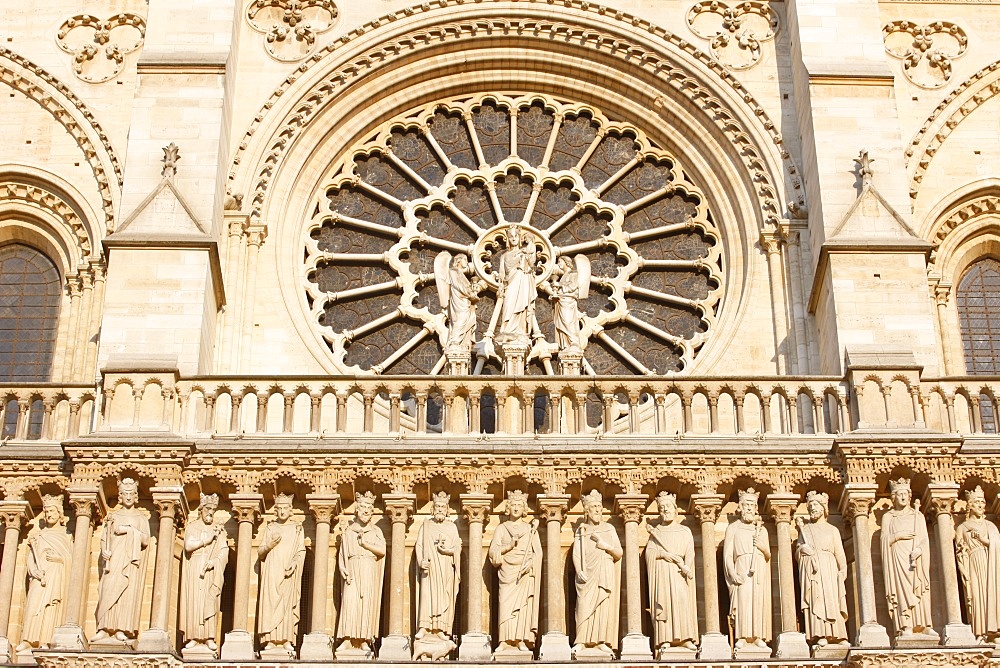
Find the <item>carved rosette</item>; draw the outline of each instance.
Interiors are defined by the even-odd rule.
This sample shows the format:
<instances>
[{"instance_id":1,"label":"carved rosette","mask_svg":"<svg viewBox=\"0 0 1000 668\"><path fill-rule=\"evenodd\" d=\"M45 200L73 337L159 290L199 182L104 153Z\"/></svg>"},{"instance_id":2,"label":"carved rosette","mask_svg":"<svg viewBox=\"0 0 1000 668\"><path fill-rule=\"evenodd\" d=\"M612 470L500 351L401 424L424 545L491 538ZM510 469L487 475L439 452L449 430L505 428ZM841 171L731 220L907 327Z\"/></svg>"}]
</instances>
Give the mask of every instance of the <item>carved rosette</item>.
<instances>
[{"instance_id":1,"label":"carved rosette","mask_svg":"<svg viewBox=\"0 0 1000 668\"><path fill-rule=\"evenodd\" d=\"M331 0L255 0L248 7L246 15L248 24L256 31L264 35L264 46L267 53L277 61L292 62L305 58L315 50L318 35L328 31L333 27L339 14L336 4Z\"/></svg>"},{"instance_id":2,"label":"carved rosette","mask_svg":"<svg viewBox=\"0 0 1000 668\"><path fill-rule=\"evenodd\" d=\"M443 101L413 111L383 125L336 163L315 197L315 213L306 233L306 297L312 318L330 347L335 362L346 373L427 374L444 370L448 328L434 283L434 260L441 251L468 256L472 273L484 286L477 305L476 355L487 372L499 373L501 360L483 343L498 305L497 271L507 250L506 230L517 224L535 253L535 340L526 357L527 373L541 374L552 370L543 363L556 352L552 302L544 292L559 256L586 256L591 266L589 295L579 300L585 371L598 374L659 374L687 369L714 328L723 289L720 233L701 190L690 182L681 162L654 143L641 129L610 119L591 106L534 95L486 95Z\"/></svg>"},{"instance_id":3,"label":"carved rosette","mask_svg":"<svg viewBox=\"0 0 1000 668\"><path fill-rule=\"evenodd\" d=\"M59 48L73 56L73 70L77 77L88 83L103 83L116 77L124 70L125 56L139 49L143 43L145 31L145 20L136 14L119 13L105 20L89 14L76 15L66 20L57 31L56 41Z\"/></svg>"},{"instance_id":4,"label":"carved rosette","mask_svg":"<svg viewBox=\"0 0 1000 668\"><path fill-rule=\"evenodd\" d=\"M703 39L709 40L712 56L729 69L742 70L751 68L762 59L762 43L773 40L778 30L778 17L767 3L754 0L729 4L716 0L704 0L690 7L685 18L692 32Z\"/></svg>"},{"instance_id":5,"label":"carved rosette","mask_svg":"<svg viewBox=\"0 0 1000 668\"><path fill-rule=\"evenodd\" d=\"M953 60L961 57L967 50L968 38L964 30L957 25L946 21L938 21L923 26L910 21L900 20L887 23L883 28L883 36L886 52L891 56L902 61L904 74L910 82L922 88L935 89L944 86L951 78Z\"/></svg>"}]
</instances>

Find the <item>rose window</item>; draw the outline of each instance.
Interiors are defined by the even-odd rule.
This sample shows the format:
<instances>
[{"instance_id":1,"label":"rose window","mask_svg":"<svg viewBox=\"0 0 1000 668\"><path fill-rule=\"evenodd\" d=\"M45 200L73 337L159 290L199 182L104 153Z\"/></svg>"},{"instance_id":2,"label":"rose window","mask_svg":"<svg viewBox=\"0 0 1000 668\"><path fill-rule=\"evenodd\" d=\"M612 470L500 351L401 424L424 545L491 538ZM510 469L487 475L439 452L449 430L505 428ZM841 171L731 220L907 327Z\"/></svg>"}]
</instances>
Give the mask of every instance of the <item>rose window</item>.
<instances>
[{"instance_id":1,"label":"rose window","mask_svg":"<svg viewBox=\"0 0 1000 668\"><path fill-rule=\"evenodd\" d=\"M610 119L591 106L535 96L493 94L434 103L387 123L340 158L317 195L305 248L307 300L311 315L344 372L400 374L511 372L505 360L518 355L523 373L563 373L575 363L580 374L663 374L688 368L713 330L722 292L721 237L701 190L689 181L682 164L635 127ZM455 371L449 362L466 356L469 370Z\"/></svg>"}]
</instances>

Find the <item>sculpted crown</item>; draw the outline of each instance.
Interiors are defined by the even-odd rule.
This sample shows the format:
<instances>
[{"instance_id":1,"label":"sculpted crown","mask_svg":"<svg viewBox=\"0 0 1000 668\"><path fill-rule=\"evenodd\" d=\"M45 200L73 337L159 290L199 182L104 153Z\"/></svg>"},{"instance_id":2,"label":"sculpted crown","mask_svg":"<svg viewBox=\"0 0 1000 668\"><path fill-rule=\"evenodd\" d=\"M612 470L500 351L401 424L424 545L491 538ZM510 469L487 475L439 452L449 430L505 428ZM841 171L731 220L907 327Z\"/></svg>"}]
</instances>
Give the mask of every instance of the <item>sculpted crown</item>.
<instances>
[{"instance_id":1,"label":"sculpted crown","mask_svg":"<svg viewBox=\"0 0 1000 668\"><path fill-rule=\"evenodd\" d=\"M739 502L742 503L745 501L750 501L756 504L759 498L759 493L751 487L745 490L739 490Z\"/></svg>"},{"instance_id":2,"label":"sculpted crown","mask_svg":"<svg viewBox=\"0 0 1000 668\"><path fill-rule=\"evenodd\" d=\"M657 502L659 507L662 508L666 505L671 505L676 506L676 495L668 492L660 492L657 496Z\"/></svg>"},{"instance_id":3,"label":"sculpted crown","mask_svg":"<svg viewBox=\"0 0 1000 668\"><path fill-rule=\"evenodd\" d=\"M825 507L828 507L829 500L829 496L827 493L814 490L811 490L807 492L806 498L807 502L816 501L820 503Z\"/></svg>"},{"instance_id":4,"label":"sculpted crown","mask_svg":"<svg viewBox=\"0 0 1000 668\"><path fill-rule=\"evenodd\" d=\"M282 504L292 505L295 496L291 495L282 493L275 496L275 505Z\"/></svg>"},{"instance_id":5,"label":"sculpted crown","mask_svg":"<svg viewBox=\"0 0 1000 668\"><path fill-rule=\"evenodd\" d=\"M217 507L219 502L218 494L208 494L200 493L200 503L202 506L209 505Z\"/></svg>"},{"instance_id":6,"label":"sculpted crown","mask_svg":"<svg viewBox=\"0 0 1000 668\"><path fill-rule=\"evenodd\" d=\"M974 490L970 490L966 491L965 495L966 501L981 500L985 501L985 495L983 490L981 486L977 486Z\"/></svg>"},{"instance_id":7,"label":"sculpted crown","mask_svg":"<svg viewBox=\"0 0 1000 668\"><path fill-rule=\"evenodd\" d=\"M432 499L433 503L443 503L446 505L450 504L451 498L450 494L442 490L440 492L433 494Z\"/></svg>"},{"instance_id":8,"label":"sculpted crown","mask_svg":"<svg viewBox=\"0 0 1000 668\"><path fill-rule=\"evenodd\" d=\"M138 491L138 482L132 478L127 477L119 480L118 485L119 492L124 491Z\"/></svg>"},{"instance_id":9,"label":"sculpted crown","mask_svg":"<svg viewBox=\"0 0 1000 668\"><path fill-rule=\"evenodd\" d=\"M375 501L375 496L373 492L367 491L368 492L357 493L355 496L355 502L359 505L365 505L374 507Z\"/></svg>"},{"instance_id":10,"label":"sculpted crown","mask_svg":"<svg viewBox=\"0 0 1000 668\"><path fill-rule=\"evenodd\" d=\"M890 491L893 493L900 489L904 489L909 490L911 485L910 480L906 478L901 478L897 480L889 480Z\"/></svg>"},{"instance_id":11,"label":"sculpted crown","mask_svg":"<svg viewBox=\"0 0 1000 668\"><path fill-rule=\"evenodd\" d=\"M43 508L53 506L57 507L61 511L63 508L63 497L60 495L42 495L42 504Z\"/></svg>"},{"instance_id":12,"label":"sculpted crown","mask_svg":"<svg viewBox=\"0 0 1000 668\"><path fill-rule=\"evenodd\" d=\"M527 503L528 496L526 492L518 490L513 490L508 492L507 496L508 502L516 502Z\"/></svg>"},{"instance_id":13,"label":"sculpted crown","mask_svg":"<svg viewBox=\"0 0 1000 668\"><path fill-rule=\"evenodd\" d=\"M603 505L603 498L600 492L596 488L581 498L584 507L590 507L594 505Z\"/></svg>"}]
</instances>

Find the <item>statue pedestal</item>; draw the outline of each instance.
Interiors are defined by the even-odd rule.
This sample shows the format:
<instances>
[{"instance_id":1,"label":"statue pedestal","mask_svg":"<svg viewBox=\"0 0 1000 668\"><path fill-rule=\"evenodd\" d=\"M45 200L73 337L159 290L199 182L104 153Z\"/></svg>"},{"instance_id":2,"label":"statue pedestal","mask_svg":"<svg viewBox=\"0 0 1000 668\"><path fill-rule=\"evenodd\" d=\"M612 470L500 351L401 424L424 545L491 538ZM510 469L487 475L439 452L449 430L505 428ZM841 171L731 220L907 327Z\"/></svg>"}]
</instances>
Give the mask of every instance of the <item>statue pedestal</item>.
<instances>
[{"instance_id":1,"label":"statue pedestal","mask_svg":"<svg viewBox=\"0 0 1000 668\"><path fill-rule=\"evenodd\" d=\"M533 661L534 658L532 650L523 649L519 649L506 644L501 644L493 654L492 657L494 662L512 663L529 662Z\"/></svg>"},{"instance_id":2,"label":"statue pedestal","mask_svg":"<svg viewBox=\"0 0 1000 668\"><path fill-rule=\"evenodd\" d=\"M294 659L294 650L291 650L283 646L275 646L261 650L260 655L260 659L263 661L269 661L282 662Z\"/></svg>"},{"instance_id":3,"label":"statue pedestal","mask_svg":"<svg viewBox=\"0 0 1000 668\"><path fill-rule=\"evenodd\" d=\"M11 662L11 650L12 650L10 642L8 638L0 636L0 663L6 664Z\"/></svg>"},{"instance_id":4,"label":"statue pedestal","mask_svg":"<svg viewBox=\"0 0 1000 668\"><path fill-rule=\"evenodd\" d=\"M810 655L810 649L804 633L798 632L784 632L779 634L775 654L775 658L785 659L808 658Z\"/></svg>"},{"instance_id":5,"label":"statue pedestal","mask_svg":"<svg viewBox=\"0 0 1000 668\"><path fill-rule=\"evenodd\" d=\"M572 660L572 653L567 635L559 632L550 632L543 635L539 653L539 661L552 662L567 662Z\"/></svg>"},{"instance_id":6,"label":"statue pedestal","mask_svg":"<svg viewBox=\"0 0 1000 668\"><path fill-rule=\"evenodd\" d=\"M167 630L150 628L141 632L138 639L136 647L137 651L148 653L169 653L174 651Z\"/></svg>"},{"instance_id":7,"label":"statue pedestal","mask_svg":"<svg viewBox=\"0 0 1000 668\"><path fill-rule=\"evenodd\" d=\"M412 656L410 644L408 636L398 635L390 635L382 638L381 644L378 656L378 661L403 661L408 662L412 660Z\"/></svg>"},{"instance_id":8,"label":"statue pedestal","mask_svg":"<svg viewBox=\"0 0 1000 668\"><path fill-rule=\"evenodd\" d=\"M466 633L461 637L458 656L459 661L489 661L492 655L489 636L482 633Z\"/></svg>"},{"instance_id":9,"label":"statue pedestal","mask_svg":"<svg viewBox=\"0 0 1000 668\"><path fill-rule=\"evenodd\" d=\"M32 647L25 649L16 651L15 657L13 662L17 664L30 665L37 665L37 660L33 653Z\"/></svg>"},{"instance_id":10,"label":"statue pedestal","mask_svg":"<svg viewBox=\"0 0 1000 668\"><path fill-rule=\"evenodd\" d=\"M353 662L360 661L372 661L375 657L374 651L369 643L365 642L358 647L354 647L350 640L345 640L335 651L336 660Z\"/></svg>"},{"instance_id":11,"label":"statue pedestal","mask_svg":"<svg viewBox=\"0 0 1000 668\"><path fill-rule=\"evenodd\" d=\"M181 649L181 655L184 661L201 662L214 661L218 660L218 652L209 648L208 644L199 643L190 647L185 647Z\"/></svg>"},{"instance_id":12,"label":"statue pedestal","mask_svg":"<svg viewBox=\"0 0 1000 668\"><path fill-rule=\"evenodd\" d=\"M641 634L627 634L622 639L620 645L620 660L625 661L634 661L639 662L652 660L653 656L649 638Z\"/></svg>"},{"instance_id":13,"label":"statue pedestal","mask_svg":"<svg viewBox=\"0 0 1000 668\"><path fill-rule=\"evenodd\" d=\"M864 648L890 648L891 642L885 627L875 622L870 622L862 625L858 632L856 646Z\"/></svg>"},{"instance_id":14,"label":"statue pedestal","mask_svg":"<svg viewBox=\"0 0 1000 668\"><path fill-rule=\"evenodd\" d=\"M468 350L447 350L445 354L449 367L449 371L450 375L469 375L471 366L471 352Z\"/></svg>"},{"instance_id":15,"label":"statue pedestal","mask_svg":"<svg viewBox=\"0 0 1000 668\"><path fill-rule=\"evenodd\" d=\"M504 364L504 375L524 375L525 371L525 360L527 355L531 348L530 340L523 342L510 342L502 344L502 352Z\"/></svg>"},{"instance_id":16,"label":"statue pedestal","mask_svg":"<svg viewBox=\"0 0 1000 668\"><path fill-rule=\"evenodd\" d=\"M319 632L305 634L299 653L300 660L321 662L332 661L334 657L332 641L328 634Z\"/></svg>"},{"instance_id":17,"label":"statue pedestal","mask_svg":"<svg viewBox=\"0 0 1000 668\"><path fill-rule=\"evenodd\" d=\"M942 644L946 646L962 646L967 647L974 646L978 646L982 644L973 633L970 625L962 624L947 624L944 629Z\"/></svg>"},{"instance_id":18,"label":"statue pedestal","mask_svg":"<svg viewBox=\"0 0 1000 668\"><path fill-rule=\"evenodd\" d=\"M686 647L664 645L658 649L656 660L673 662L685 663L696 660L697 650L693 650Z\"/></svg>"},{"instance_id":19,"label":"statue pedestal","mask_svg":"<svg viewBox=\"0 0 1000 668\"><path fill-rule=\"evenodd\" d=\"M761 660L771 658L772 652L771 647L760 647L754 644L749 643L733 651L733 658L737 660Z\"/></svg>"},{"instance_id":20,"label":"statue pedestal","mask_svg":"<svg viewBox=\"0 0 1000 668\"><path fill-rule=\"evenodd\" d=\"M225 634L224 640L221 651L221 660L226 661L246 661L253 660L257 658L254 651L252 634L245 630L234 630Z\"/></svg>"},{"instance_id":21,"label":"statue pedestal","mask_svg":"<svg viewBox=\"0 0 1000 668\"><path fill-rule=\"evenodd\" d=\"M88 649L88 644L81 627L74 624L67 624L56 628L54 632L50 648L60 650L78 651Z\"/></svg>"},{"instance_id":22,"label":"statue pedestal","mask_svg":"<svg viewBox=\"0 0 1000 668\"><path fill-rule=\"evenodd\" d=\"M708 633L701 636L700 649L698 653L698 658L703 661L710 660L730 660L733 656L731 647L726 635L719 633Z\"/></svg>"},{"instance_id":23,"label":"statue pedestal","mask_svg":"<svg viewBox=\"0 0 1000 668\"><path fill-rule=\"evenodd\" d=\"M818 659L825 659L841 661L847 657L850 652L850 645L846 640L842 643L837 644L813 645L812 650L812 657Z\"/></svg>"},{"instance_id":24,"label":"statue pedestal","mask_svg":"<svg viewBox=\"0 0 1000 668\"><path fill-rule=\"evenodd\" d=\"M582 364L583 356L582 351L570 349L566 349L558 353L561 375L580 375L582 370Z\"/></svg>"},{"instance_id":25,"label":"statue pedestal","mask_svg":"<svg viewBox=\"0 0 1000 668\"><path fill-rule=\"evenodd\" d=\"M940 642L940 636L930 628L924 633L904 633L897 636L893 645L894 649L924 648L937 646Z\"/></svg>"}]
</instances>

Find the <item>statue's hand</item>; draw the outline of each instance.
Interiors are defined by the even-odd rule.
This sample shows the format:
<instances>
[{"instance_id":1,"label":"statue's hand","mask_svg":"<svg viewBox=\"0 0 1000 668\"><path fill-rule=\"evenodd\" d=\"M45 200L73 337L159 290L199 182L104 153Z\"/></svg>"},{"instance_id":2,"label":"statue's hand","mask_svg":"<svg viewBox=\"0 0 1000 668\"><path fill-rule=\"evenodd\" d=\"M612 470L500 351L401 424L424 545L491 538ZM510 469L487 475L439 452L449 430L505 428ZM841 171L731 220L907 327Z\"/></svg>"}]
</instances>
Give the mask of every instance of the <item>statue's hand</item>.
<instances>
[{"instance_id":1,"label":"statue's hand","mask_svg":"<svg viewBox=\"0 0 1000 668\"><path fill-rule=\"evenodd\" d=\"M349 574L344 573L346 574L343 575L345 585L348 586L352 585L353 580L352 576Z\"/></svg>"},{"instance_id":2,"label":"statue's hand","mask_svg":"<svg viewBox=\"0 0 1000 668\"><path fill-rule=\"evenodd\" d=\"M913 540L916 535L914 531L909 530L905 530L897 533L893 541L906 540Z\"/></svg>"},{"instance_id":3,"label":"statue's hand","mask_svg":"<svg viewBox=\"0 0 1000 668\"><path fill-rule=\"evenodd\" d=\"M799 550L801 554L810 557L815 555L815 549L808 545L800 544Z\"/></svg>"},{"instance_id":4,"label":"statue's hand","mask_svg":"<svg viewBox=\"0 0 1000 668\"><path fill-rule=\"evenodd\" d=\"M420 563L421 570L425 572L429 572L430 567L430 563L431 563L429 559L425 559Z\"/></svg>"},{"instance_id":5,"label":"statue's hand","mask_svg":"<svg viewBox=\"0 0 1000 668\"><path fill-rule=\"evenodd\" d=\"M923 554L920 548L914 548L910 554L910 559L911 563L915 563L918 558Z\"/></svg>"},{"instance_id":6,"label":"statue's hand","mask_svg":"<svg viewBox=\"0 0 1000 668\"><path fill-rule=\"evenodd\" d=\"M515 545L515 541L506 541L501 544L501 553L505 554L511 551Z\"/></svg>"},{"instance_id":7,"label":"statue's hand","mask_svg":"<svg viewBox=\"0 0 1000 668\"><path fill-rule=\"evenodd\" d=\"M754 545L756 549L762 552L768 551L769 547L768 541L764 535L757 534L754 539Z\"/></svg>"},{"instance_id":8,"label":"statue's hand","mask_svg":"<svg viewBox=\"0 0 1000 668\"><path fill-rule=\"evenodd\" d=\"M736 585L739 586L743 585L746 581L746 576L740 575L734 575L733 580Z\"/></svg>"},{"instance_id":9,"label":"statue's hand","mask_svg":"<svg viewBox=\"0 0 1000 668\"><path fill-rule=\"evenodd\" d=\"M40 584L43 588L47 586L47 578L45 574L43 573L41 577L37 579L39 579Z\"/></svg>"},{"instance_id":10,"label":"statue's hand","mask_svg":"<svg viewBox=\"0 0 1000 668\"><path fill-rule=\"evenodd\" d=\"M531 574L532 570L532 565L528 564L521 568L518 574L518 579L526 576Z\"/></svg>"},{"instance_id":11,"label":"statue's hand","mask_svg":"<svg viewBox=\"0 0 1000 668\"><path fill-rule=\"evenodd\" d=\"M294 565L286 568L284 572L285 578L287 578L292 577L295 573L296 569Z\"/></svg>"}]
</instances>

